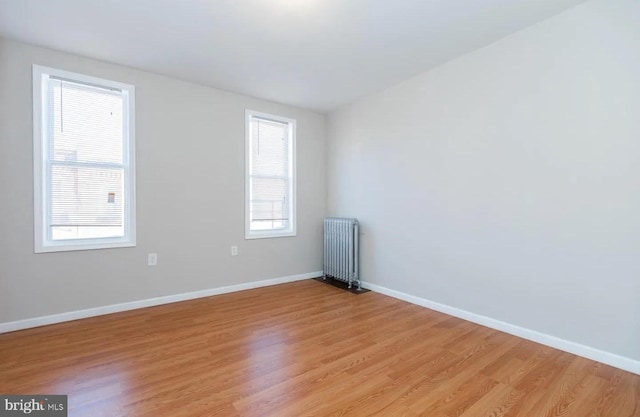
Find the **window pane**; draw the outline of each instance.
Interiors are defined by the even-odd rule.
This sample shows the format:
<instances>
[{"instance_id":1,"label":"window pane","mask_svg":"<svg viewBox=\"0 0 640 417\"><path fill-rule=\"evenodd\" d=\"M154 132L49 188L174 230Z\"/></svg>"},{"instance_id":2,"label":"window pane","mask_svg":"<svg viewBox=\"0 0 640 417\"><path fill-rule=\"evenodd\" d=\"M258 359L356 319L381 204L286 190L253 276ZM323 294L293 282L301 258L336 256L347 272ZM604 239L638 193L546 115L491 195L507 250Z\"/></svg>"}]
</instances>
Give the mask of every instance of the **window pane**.
<instances>
[{"instance_id":1,"label":"window pane","mask_svg":"<svg viewBox=\"0 0 640 417\"><path fill-rule=\"evenodd\" d=\"M52 79L50 92L52 101L53 154L52 159L57 161L84 162L97 162L123 164L123 99L121 93Z\"/></svg>"},{"instance_id":2,"label":"window pane","mask_svg":"<svg viewBox=\"0 0 640 417\"><path fill-rule=\"evenodd\" d=\"M123 168L111 169L64 166L53 165L51 172L51 228L53 240L62 239L94 238L105 237L119 237L124 235Z\"/></svg>"},{"instance_id":3,"label":"window pane","mask_svg":"<svg viewBox=\"0 0 640 417\"><path fill-rule=\"evenodd\" d=\"M289 128L288 124L281 123L253 117L251 125L251 153L251 164L252 170L251 175L287 177L289 174Z\"/></svg>"},{"instance_id":4,"label":"window pane","mask_svg":"<svg viewBox=\"0 0 640 417\"><path fill-rule=\"evenodd\" d=\"M55 241L82 239L92 239L101 238L122 237L124 234L124 229L122 226L118 227L105 227L83 226L74 227L68 226L51 226L51 239Z\"/></svg>"},{"instance_id":5,"label":"window pane","mask_svg":"<svg viewBox=\"0 0 640 417\"><path fill-rule=\"evenodd\" d=\"M288 227L289 221L289 203L288 199L289 183L288 179L260 178L250 178L251 184L251 190L250 213L251 217L250 226L250 230L259 230L280 229Z\"/></svg>"}]
</instances>

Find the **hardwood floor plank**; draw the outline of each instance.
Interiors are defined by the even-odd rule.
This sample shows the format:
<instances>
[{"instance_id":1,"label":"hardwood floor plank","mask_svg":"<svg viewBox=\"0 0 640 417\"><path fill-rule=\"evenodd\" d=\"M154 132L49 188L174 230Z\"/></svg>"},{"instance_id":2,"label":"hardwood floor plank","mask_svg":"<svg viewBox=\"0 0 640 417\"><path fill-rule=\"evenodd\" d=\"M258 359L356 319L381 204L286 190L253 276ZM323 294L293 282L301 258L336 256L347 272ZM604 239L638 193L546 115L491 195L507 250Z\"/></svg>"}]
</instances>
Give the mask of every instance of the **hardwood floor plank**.
<instances>
[{"instance_id":1,"label":"hardwood floor plank","mask_svg":"<svg viewBox=\"0 0 640 417\"><path fill-rule=\"evenodd\" d=\"M0 335L0 392L11 394L47 393L69 395L69 416L97 417L222 416L226 417L377 416L406 417L531 417L640 417L640 377L604 365L376 293L355 295L315 281L309 280L69 322Z\"/></svg>"},{"instance_id":2,"label":"hardwood floor plank","mask_svg":"<svg viewBox=\"0 0 640 417\"><path fill-rule=\"evenodd\" d=\"M523 399L514 410L513 415L526 415L527 413L540 416L555 415L559 410L556 404L562 404L564 399L571 394L572 390L588 375L590 362L588 360L576 357L572 357L569 363L564 370L553 378L544 390L536 390L529 395L525 395Z\"/></svg>"},{"instance_id":3,"label":"hardwood floor plank","mask_svg":"<svg viewBox=\"0 0 640 417\"><path fill-rule=\"evenodd\" d=\"M501 417L509 416L513 406L519 402L524 393L521 392L509 386L500 383L484 396L482 397L463 413L458 416L463 417L482 416Z\"/></svg>"}]
</instances>

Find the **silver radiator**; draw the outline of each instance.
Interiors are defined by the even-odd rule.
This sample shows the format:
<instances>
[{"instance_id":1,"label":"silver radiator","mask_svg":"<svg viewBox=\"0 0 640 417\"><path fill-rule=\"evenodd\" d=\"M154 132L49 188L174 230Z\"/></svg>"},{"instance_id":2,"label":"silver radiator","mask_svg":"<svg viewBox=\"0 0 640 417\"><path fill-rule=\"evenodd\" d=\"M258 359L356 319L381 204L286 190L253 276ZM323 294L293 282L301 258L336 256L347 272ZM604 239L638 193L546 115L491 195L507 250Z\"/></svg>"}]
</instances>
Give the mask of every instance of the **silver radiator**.
<instances>
[{"instance_id":1,"label":"silver radiator","mask_svg":"<svg viewBox=\"0 0 640 417\"><path fill-rule=\"evenodd\" d=\"M359 276L358 254L359 252L359 224L357 219L347 218L329 217L324 220L324 278L334 278L348 283L350 289L354 282L360 290L361 286Z\"/></svg>"}]
</instances>

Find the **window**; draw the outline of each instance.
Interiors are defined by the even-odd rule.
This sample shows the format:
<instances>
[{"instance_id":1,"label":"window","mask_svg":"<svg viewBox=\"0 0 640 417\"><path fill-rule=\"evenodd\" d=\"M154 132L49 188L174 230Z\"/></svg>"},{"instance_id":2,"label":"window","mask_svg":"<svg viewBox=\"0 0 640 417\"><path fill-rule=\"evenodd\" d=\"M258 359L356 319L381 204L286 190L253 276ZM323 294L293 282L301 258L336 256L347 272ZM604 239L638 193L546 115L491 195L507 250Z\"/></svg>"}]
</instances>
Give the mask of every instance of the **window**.
<instances>
[{"instance_id":1,"label":"window","mask_svg":"<svg viewBox=\"0 0 640 417\"><path fill-rule=\"evenodd\" d=\"M46 252L135 246L134 111L134 86L39 66L33 66L34 118L34 214L35 252Z\"/></svg>"},{"instance_id":2,"label":"window","mask_svg":"<svg viewBox=\"0 0 640 417\"><path fill-rule=\"evenodd\" d=\"M246 239L292 236L296 236L295 199L295 144L296 120L247 110L245 132L246 148L245 235Z\"/></svg>"}]
</instances>

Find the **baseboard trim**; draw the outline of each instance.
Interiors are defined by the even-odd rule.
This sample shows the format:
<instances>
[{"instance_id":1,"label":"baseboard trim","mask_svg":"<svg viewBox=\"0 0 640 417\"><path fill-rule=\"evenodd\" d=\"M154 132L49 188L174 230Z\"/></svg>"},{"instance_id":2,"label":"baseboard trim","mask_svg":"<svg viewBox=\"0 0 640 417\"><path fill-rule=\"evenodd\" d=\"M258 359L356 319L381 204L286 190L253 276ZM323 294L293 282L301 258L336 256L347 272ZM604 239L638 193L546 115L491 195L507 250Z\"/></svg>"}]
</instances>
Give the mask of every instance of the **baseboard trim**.
<instances>
[{"instance_id":1,"label":"baseboard trim","mask_svg":"<svg viewBox=\"0 0 640 417\"><path fill-rule=\"evenodd\" d=\"M10 322L0 323L0 333L4 333L19 330L80 319L119 312L166 304L211 296L240 291L298 281L322 276L323 271L319 271L302 274L282 277L240 284L171 295L139 300L128 302L62 313L38 317L31 318Z\"/></svg>"},{"instance_id":2,"label":"baseboard trim","mask_svg":"<svg viewBox=\"0 0 640 417\"><path fill-rule=\"evenodd\" d=\"M602 363L636 374L640 375L640 361L636 360L560 338L481 315L419 297L415 296L363 281L362 286L373 291L453 316L529 340Z\"/></svg>"}]
</instances>

